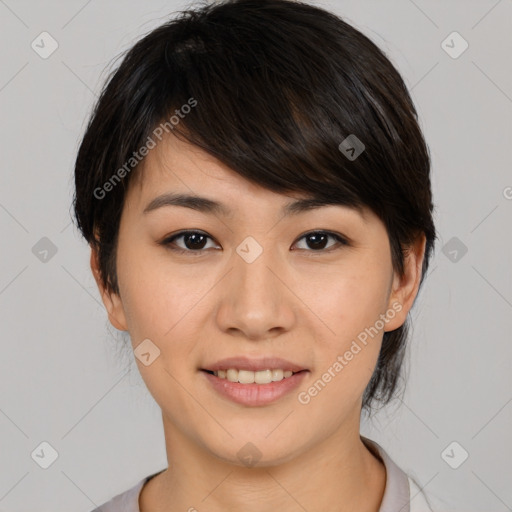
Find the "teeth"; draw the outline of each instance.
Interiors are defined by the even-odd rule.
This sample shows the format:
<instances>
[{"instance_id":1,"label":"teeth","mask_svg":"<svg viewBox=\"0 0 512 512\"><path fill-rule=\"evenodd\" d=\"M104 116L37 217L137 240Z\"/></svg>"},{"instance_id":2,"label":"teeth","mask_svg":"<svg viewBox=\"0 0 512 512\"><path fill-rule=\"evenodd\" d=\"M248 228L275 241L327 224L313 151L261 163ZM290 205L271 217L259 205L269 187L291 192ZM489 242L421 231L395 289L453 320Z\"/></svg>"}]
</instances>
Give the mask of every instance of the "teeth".
<instances>
[{"instance_id":1,"label":"teeth","mask_svg":"<svg viewBox=\"0 0 512 512\"><path fill-rule=\"evenodd\" d=\"M214 375L222 379L226 379L232 382L238 382L244 384L250 384L254 383L261 384L267 384L272 382L279 381L292 376L293 372L289 370L285 371L281 369L269 369L255 372L246 370L228 369L227 371L223 370L214 371Z\"/></svg>"}]
</instances>

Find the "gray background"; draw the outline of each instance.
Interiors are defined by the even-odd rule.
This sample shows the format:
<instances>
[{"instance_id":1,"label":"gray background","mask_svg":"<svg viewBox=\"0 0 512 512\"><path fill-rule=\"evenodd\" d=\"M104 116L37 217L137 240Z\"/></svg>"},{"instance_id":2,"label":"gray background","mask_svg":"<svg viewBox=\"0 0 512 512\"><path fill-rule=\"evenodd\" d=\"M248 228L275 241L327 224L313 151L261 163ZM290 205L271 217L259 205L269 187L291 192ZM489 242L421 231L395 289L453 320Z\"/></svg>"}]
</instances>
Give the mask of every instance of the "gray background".
<instances>
[{"instance_id":1,"label":"gray background","mask_svg":"<svg viewBox=\"0 0 512 512\"><path fill-rule=\"evenodd\" d=\"M143 34L164 21L169 13L188 4L171 1L48 1L0 0L0 121L1 159L0 214L0 319L2 331L0 366L0 511L87 511L136 483L139 479L166 466L163 434L158 407L145 388L131 355L118 351L124 337L109 324L89 268L89 250L70 221L73 163L88 115L115 56ZM395 461L420 483L438 511L512 511L512 386L511 378L512 248L510 222L512 215L511 131L512 97L512 1L326 1L317 3L343 16L380 46L403 74L413 96L432 155L436 221L440 238L427 280L411 313L414 326L407 367L409 379L405 397L362 424L362 433L382 444ZM43 30L49 32L60 46L45 60L30 47ZM49 469L42 469L31 455L46 440L59 454ZM441 44L455 30L470 44L465 52L453 59ZM448 39L453 51L460 51L461 41ZM50 246L46 236L58 251L44 253ZM465 449L470 455L461 465Z\"/></svg>"}]
</instances>

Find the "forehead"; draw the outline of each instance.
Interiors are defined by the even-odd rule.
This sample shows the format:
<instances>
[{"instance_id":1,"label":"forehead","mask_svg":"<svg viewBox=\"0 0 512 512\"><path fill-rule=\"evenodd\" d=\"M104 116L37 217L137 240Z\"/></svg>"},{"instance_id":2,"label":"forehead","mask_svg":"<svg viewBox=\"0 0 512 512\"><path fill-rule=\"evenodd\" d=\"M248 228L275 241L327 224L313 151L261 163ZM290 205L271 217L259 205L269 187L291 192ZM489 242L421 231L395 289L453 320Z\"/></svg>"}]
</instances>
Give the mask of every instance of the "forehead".
<instances>
[{"instance_id":1,"label":"forehead","mask_svg":"<svg viewBox=\"0 0 512 512\"><path fill-rule=\"evenodd\" d=\"M172 190L177 189L193 193L202 190L214 188L218 190L218 186L222 184L231 184L236 188L247 186L249 182L244 179L211 155L199 147L182 140L173 135L168 134L150 151L141 163L134 179L142 196L147 197L163 190Z\"/></svg>"},{"instance_id":2,"label":"forehead","mask_svg":"<svg viewBox=\"0 0 512 512\"><path fill-rule=\"evenodd\" d=\"M134 177L135 186L130 186L126 198L144 214L162 207L171 205L188 207L200 211L228 217L232 216L238 205L250 204L273 207L280 206L285 217L326 206L340 207L367 222L371 213L366 206L349 206L317 198L311 194L297 191L275 192L248 180L202 149L174 136L168 135L148 153Z\"/></svg>"}]
</instances>

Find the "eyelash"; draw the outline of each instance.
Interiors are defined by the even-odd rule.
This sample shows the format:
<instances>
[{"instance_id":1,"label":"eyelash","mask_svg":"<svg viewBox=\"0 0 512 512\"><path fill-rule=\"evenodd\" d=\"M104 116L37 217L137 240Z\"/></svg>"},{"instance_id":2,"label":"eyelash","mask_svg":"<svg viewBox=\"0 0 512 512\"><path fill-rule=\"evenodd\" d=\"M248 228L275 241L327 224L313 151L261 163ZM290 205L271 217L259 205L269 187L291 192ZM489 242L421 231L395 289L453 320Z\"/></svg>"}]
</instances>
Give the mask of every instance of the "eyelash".
<instances>
[{"instance_id":1,"label":"eyelash","mask_svg":"<svg viewBox=\"0 0 512 512\"><path fill-rule=\"evenodd\" d=\"M202 235L211 240L213 240L213 238L200 231L191 230L187 231L182 231L163 240L160 244L168 249L180 254L187 253L196 256L203 254L206 249L190 250L192 249L184 249L179 247L173 246L175 240L183 237L186 235L195 234ZM350 246L349 242L339 234L333 232L321 230L307 232L296 241L298 241L311 235L326 235L333 238L342 246ZM325 253L342 247L336 247L335 245L325 249L314 250L308 249L300 249L308 252L317 253Z\"/></svg>"}]
</instances>

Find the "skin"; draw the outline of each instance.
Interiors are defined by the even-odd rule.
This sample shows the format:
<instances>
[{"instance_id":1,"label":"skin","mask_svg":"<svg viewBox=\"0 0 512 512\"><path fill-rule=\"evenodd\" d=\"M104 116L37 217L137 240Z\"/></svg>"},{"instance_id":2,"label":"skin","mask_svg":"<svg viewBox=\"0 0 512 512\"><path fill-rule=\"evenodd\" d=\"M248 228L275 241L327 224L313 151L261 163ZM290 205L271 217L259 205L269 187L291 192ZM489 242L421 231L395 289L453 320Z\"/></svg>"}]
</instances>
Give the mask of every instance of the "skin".
<instances>
[{"instance_id":1,"label":"skin","mask_svg":"<svg viewBox=\"0 0 512 512\"><path fill-rule=\"evenodd\" d=\"M207 510L211 512L230 510L259 511L378 511L385 488L385 465L364 446L359 434L362 395L374 370L384 333L402 326L418 292L425 246L423 234L407 254L404 276L400 278L393 270L388 236L384 224L367 208L363 216L353 208L331 205L283 218L279 208L304 194L279 194L250 183L205 152L170 135L145 157L142 179L130 183L120 223L117 262L120 295L109 292L100 279L96 252L91 252L91 266L112 326L130 333L133 349L147 337L160 349L160 355L148 367L135 359L148 389L161 408L169 468L145 484L138 501L142 512ZM310 370L299 389L266 406L250 407L234 403L216 393L199 369L218 360L235 355L284 357ZM308 389L351 345L356 336L396 304L402 309L307 405L298 402L297 393ZM166 206L143 215L144 208L154 197L170 191L196 194L217 200L232 209L231 215L207 214L186 207ZM178 238L174 244L190 251L182 255L158 243L170 235L186 229L199 230L209 236L200 255L190 239ZM248 236L252 236L264 250L251 264L239 256L235 248ZM318 248L304 233L314 230L328 230L349 238L351 245L342 245L330 237ZM249 441L262 453L257 466L247 468L236 454Z\"/></svg>"}]
</instances>

